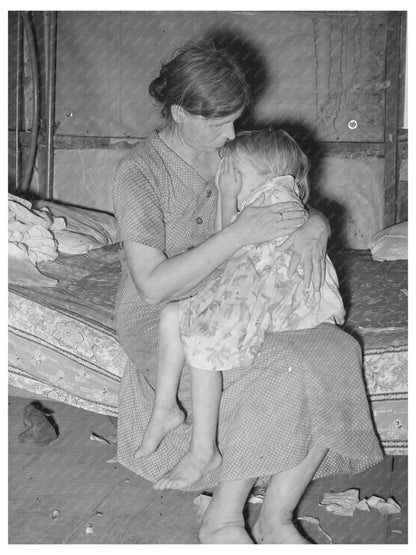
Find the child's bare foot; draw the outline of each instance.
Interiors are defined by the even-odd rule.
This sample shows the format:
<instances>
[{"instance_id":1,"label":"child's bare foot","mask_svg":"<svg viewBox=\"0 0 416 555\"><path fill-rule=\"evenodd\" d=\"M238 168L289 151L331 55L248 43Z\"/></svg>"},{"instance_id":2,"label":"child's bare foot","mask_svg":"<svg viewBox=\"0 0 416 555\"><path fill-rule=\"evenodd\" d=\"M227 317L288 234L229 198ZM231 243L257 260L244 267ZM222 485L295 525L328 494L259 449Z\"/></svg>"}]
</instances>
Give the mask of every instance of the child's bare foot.
<instances>
[{"instance_id":1,"label":"child's bare foot","mask_svg":"<svg viewBox=\"0 0 416 555\"><path fill-rule=\"evenodd\" d=\"M136 451L134 455L135 459L147 457L156 451L160 443L167 433L176 428L184 421L185 415L176 405L175 407L167 409L163 408L154 410L146 430L140 447Z\"/></svg>"},{"instance_id":2,"label":"child's bare foot","mask_svg":"<svg viewBox=\"0 0 416 555\"><path fill-rule=\"evenodd\" d=\"M185 488L191 485L201 478L205 474L211 472L221 464L221 456L218 450L216 449L206 454L199 452L189 451L173 469L167 473L155 483L153 487L158 490L171 489L180 489Z\"/></svg>"}]
</instances>

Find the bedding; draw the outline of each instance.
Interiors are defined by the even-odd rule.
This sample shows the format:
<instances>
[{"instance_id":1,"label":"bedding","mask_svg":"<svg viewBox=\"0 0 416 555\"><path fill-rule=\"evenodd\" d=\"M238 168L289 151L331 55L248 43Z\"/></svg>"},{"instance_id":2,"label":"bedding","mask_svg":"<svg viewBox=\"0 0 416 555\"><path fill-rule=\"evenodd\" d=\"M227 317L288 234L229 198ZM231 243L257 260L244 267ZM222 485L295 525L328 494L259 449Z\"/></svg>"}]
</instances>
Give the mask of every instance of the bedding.
<instances>
[{"instance_id":1,"label":"bedding","mask_svg":"<svg viewBox=\"0 0 416 555\"><path fill-rule=\"evenodd\" d=\"M41 285L52 287L58 282L41 274L38 264L43 261L55 259L60 253L69 254L81 254L108 245L117 243L118 237L114 216L110 214L73 206L63 205L50 201L37 201L33 203L25 199L9 194L8 199L8 242L9 264L9 282L19 285Z\"/></svg>"},{"instance_id":2,"label":"bedding","mask_svg":"<svg viewBox=\"0 0 416 555\"><path fill-rule=\"evenodd\" d=\"M66 222L65 229L58 231L54 234L58 244L58 248L60 252L68 254L78 254L86 252L90 250L114 244L118 242L118 234L114 216L104 212L42 200L33 204L36 209L47 210L51 213L54 218L61 218Z\"/></svg>"},{"instance_id":3,"label":"bedding","mask_svg":"<svg viewBox=\"0 0 416 555\"><path fill-rule=\"evenodd\" d=\"M406 454L408 446L408 422L407 418L408 386L407 380L408 364L408 273L407 260L381 261L374 261L370 251L347 251L331 257L339 275L341 292L347 312L345 327L362 345L364 354L364 371L366 387L376 428L386 454Z\"/></svg>"},{"instance_id":4,"label":"bedding","mask_svg":"<svg viewBox=\"0 0 416 555\"><path fill-rule=\"evenodd\" d=\"M391 260L408 259L408 222L407 221L393 225L378 232L373 236L369 245L373 259L378 261Z\"/></svg>"},{"instance_id":5,"label":"bedding","mask_svg":"<svg viewBox=\"0 0 416 555\"><path fill-rule=\"evenodd\" d=\"M13 284L9 285L9 383L14 387L95 412L116 416L118 389L126 358L118 342L114 328L114 303L120 275L118 243L77 255L60 254L56 259L39 263L42 274L59 281L55 287L26 287ZM364 356L364 377L376 428L386 454L407 454L407 261L401 260L377 262L373 260L370 251L346 251L331 256L340 278L340 288L347 311L346 328L362 344Z\"/></svg>"},{"instance_id":6,"label":"bedding","mask_svg":"<svg viewBox=\"0 0 416 555\"><path fill-rule=\"evenodd\" d=\"M120 268L117 244L78 255L61 255L55 260L39 264L41 272L59 281L54 288L36 287L24 287L13 284L9 285L9 383L13 386L85 409L104 414L116 415L119 383L126 359L123 351L117 340L113 322L114 302L120 274Z\"/></svg>"},{"instance_id":7,"label":"bedding","mask_svg":"<svg viewBox=\"0 0 416 555\"><path fill-rule=\"evenodd\" d=\"M58 246L54 235L55 231L65 228L65 222L63 218L56 218L46 210L36 210L32 208L32 203L9 193L8 198L8 230L9 282L21 284L36 284L38 277L42 277L42 282L52 287L56 284L56 281L42 276L37 266L40 261L52 260L58 256Z\"/></svg>"}]
</instances>

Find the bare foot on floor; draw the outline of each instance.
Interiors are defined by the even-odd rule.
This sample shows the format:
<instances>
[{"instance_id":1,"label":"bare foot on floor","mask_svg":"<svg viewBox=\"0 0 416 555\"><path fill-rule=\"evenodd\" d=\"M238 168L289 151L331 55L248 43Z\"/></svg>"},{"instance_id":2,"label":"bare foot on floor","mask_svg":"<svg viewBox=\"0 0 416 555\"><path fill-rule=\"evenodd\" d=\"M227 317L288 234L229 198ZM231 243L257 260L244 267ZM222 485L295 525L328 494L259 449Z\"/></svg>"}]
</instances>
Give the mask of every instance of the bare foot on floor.
<instances>
[{"instance_id":1,"label":"bare foot on floor","mask_svg":"<svg viewBox=\"0 0 416 555\"><path fill-rule=\"evenodd\" d=\"M184 421L185 415L178 407L174 407L168 410L159 409L153 412L145 433L140 447L136 451L134 455L136 459L147 457L156 451L160 443L167 433L176 428Z\"/></svg>"},{"instance_id":2,"label":"bare foot on floor","mask_svg":"<svg viewBox=\"0 0 416 555\"><path fill-rule=\"evenodd\" d=\"M199 541L203 544L253 544L243 525L239 524L230 524L220 528L211 530L210 532L199 532Z\"/></svg>"},{"instance_id":3,"label":"bare foot on floor","mask_svg":"<svg viewBox=\"0 0 416 555\"><path fill-rule=\"evenodd\" d=\"M292 522L275 522L269 525L262 525L258 520L252 530L253 537L255 538L257 544L311 544L304 536L302 536Z\"/></svg>"},{"instance_id":4,"label":"bare foot on floor","mask_svg":"<svg viewBox=\"0 0 416 555\"><path fill-rule=\"evenodd\" d=\"M218 450L215 450L206 455L200 452L189 451L173 469L167 473L155 483L153 487L158 490L173 489L182 489L187 487L198 481L204 475L212 471L221 464L221 456Z\"/></svg>"},{"instance_id":5,"label":"bare foot on floor","mask_svg":"<svg viewBox=\"0 0 416 555\"><path fill-rule=\"evenodd\" d=\"M201 544L254 544L245 528L244 518L242 513L232 514L222 512L221 507L209 505L202 522L198 535L198 539Z\"/></svg>"}]
</instances>

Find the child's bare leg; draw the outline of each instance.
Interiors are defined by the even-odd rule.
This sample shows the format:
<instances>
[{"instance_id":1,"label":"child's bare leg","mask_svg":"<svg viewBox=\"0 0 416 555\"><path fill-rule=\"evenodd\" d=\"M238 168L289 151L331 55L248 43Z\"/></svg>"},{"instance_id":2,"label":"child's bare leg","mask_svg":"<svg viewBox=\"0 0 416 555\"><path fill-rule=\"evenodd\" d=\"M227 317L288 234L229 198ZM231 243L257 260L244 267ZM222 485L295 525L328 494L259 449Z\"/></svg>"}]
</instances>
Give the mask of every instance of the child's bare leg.
<instances>
[{"instance_id":1,"label":"child's bare leg","mask_svg":"<svg viewBox=\"0 0 416 555\"><path fill-rule=\"evenodd\" d=\"M147 457L153 453L167 433L180 425L184 419L184 414L177 404L176 398L178 385L184 361L184 355L180 338L178 311L177 303L172 302L165 305L161 312L159 329L160 337L159 359L157 377L155 399L151 417L140 446L135 453L135 458Z\"/></svg>"},{"instance_id":2,"label":"child's bare leg","mask_svg":"<svg viewBox=\"0 0 416 555\"><path fill-rule=\"evenodd\" d=\"M221 463L221 456L217 447L216 438L219 406L222 388L222 377L221 372L191 369L193 420L193 433L189 451L173 469L156 482L154 489L183 489L196 482L199 478L218 467Z\"/></svg>"}]
</instances>

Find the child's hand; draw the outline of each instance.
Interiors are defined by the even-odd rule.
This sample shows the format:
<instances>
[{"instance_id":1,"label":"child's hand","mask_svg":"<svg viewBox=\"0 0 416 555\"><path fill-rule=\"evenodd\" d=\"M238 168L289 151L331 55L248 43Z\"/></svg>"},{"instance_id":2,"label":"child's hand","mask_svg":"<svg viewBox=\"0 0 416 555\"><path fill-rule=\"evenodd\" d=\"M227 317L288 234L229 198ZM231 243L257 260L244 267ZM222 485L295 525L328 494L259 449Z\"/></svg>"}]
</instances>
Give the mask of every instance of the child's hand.
<instances>
[{"instance_id":1,"label":"child's hand","mask_svg":"<svg viewBox=\"0 0 416 555\"><path fill-rule=\"evenodd\" d=\"M224 196L236 198L240 192L242 184L240 172L235 168L231 156L228 155L222 159L217 171L216 182L222 196Z\"/></svg>"}]
</instances>

